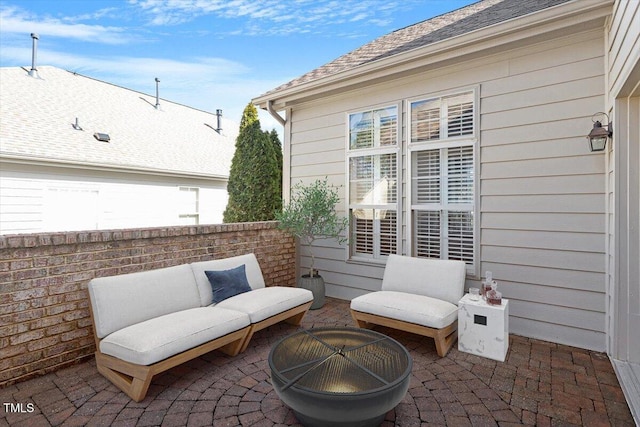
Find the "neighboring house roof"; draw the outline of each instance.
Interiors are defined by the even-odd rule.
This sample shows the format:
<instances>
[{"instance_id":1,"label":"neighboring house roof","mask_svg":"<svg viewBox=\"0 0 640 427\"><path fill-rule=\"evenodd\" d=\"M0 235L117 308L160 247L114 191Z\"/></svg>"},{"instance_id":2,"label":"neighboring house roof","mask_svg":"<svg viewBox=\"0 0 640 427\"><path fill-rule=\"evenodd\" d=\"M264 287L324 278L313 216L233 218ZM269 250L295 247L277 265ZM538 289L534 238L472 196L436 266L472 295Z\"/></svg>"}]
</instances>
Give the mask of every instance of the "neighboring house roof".
<instances>
[{"instance_id":1,"label":"neighboring house roof","mask_svg":"<svg viewBox=\"0 0 640 427\"><path fill-rule=\"evenodd\" d=\"M224 179L228 178L238 126L228 119L222 123L223 135L216 133L217 121L216 115L165 100L160 98L160 109L155 108L155 97L50 66L40 66L38 70L39 78L29 77L27 68L15 67L0 68L0 160L41 162L76 165L87 167L123 169L151 173L171 174ZM99 141L94 136L95 132L109 134L110 142ZM74 129L75 119L83 130Z\"/></svg>"},{"instance_id":2,"label":"neighboring house roof","mask_svg":"<svg viewBox=\"0 0 640 427\"><path fill-rule=\"evenodd\" d=\"M355 69L362 66L425 46L449 39L516 18L568 2L573 0L484 0L470 5L398 30L378 38L367 44L268 92L262 95L258 99L266 98L270 95Z\"/></svg>"}]
</instances>

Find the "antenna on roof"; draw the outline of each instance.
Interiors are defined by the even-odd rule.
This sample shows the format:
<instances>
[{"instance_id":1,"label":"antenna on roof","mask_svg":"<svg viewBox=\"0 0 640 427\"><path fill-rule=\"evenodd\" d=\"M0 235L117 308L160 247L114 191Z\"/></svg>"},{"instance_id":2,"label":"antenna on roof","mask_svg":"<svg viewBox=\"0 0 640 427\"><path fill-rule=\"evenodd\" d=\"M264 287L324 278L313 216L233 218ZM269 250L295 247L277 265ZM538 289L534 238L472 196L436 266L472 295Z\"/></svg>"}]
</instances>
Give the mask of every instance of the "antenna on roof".
<instances>
[{"instance_id":1,"label":"antenna on roof","mask_svg":"<svg viewBox=\"0 0 640 427\"><path fill-rule=\"evenodd\" d=\"M35 33L31 33L31 36L33 40L32 46L32 64L31 69L28 74L32 77L37 78L39 78L38 72L36 67L37 51L37 42L39 38L39 35Z\"/></svg>"},{"instance_id":2,"label":"antenna on roof","mask_svg":"<svg viewBox=\"0 0 640 427\"><path fill-rule=\"evenodd\" d=\"M156 77L155 79L156 85L156 102L155 107L156 109L160 109L159 96L159 82L160 82L159 78Z\"/></svg>"},{"instance_id":3,"label":"antenna on roof","mask_svg":"<svg viewBox=\"0 0 640 427\"><path fill-rule=\"evenodd\" d=\"M221 127L222 111L221 109L217 109L216 111L217 121L217 128L214 130L218 133L221 134L222 129Z\"/></svg>"}]
</instances>

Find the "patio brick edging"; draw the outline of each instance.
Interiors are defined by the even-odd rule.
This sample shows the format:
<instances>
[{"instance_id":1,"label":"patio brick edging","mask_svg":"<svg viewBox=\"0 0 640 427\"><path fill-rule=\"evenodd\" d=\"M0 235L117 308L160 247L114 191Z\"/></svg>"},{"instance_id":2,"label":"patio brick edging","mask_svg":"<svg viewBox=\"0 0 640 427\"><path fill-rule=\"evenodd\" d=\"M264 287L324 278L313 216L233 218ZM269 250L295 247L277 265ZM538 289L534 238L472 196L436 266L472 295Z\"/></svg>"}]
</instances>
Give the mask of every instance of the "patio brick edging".
<instances>
[{"instance_id":1,"label":"patio brick edging","mask_svg":"<svg viewBox=\"0 0 640 427\"><path fill-rule=\"evenodd\" d=\"M0 236L0 365L0 388L83 360L93 355L95 345L89 309L87 285L92 278L122 274L254 252L258 259L267 285L295 286L295 242L293 237L277 228L277 222L263 222L110 230L10 235Z\"/></svg>"}]
</instances>

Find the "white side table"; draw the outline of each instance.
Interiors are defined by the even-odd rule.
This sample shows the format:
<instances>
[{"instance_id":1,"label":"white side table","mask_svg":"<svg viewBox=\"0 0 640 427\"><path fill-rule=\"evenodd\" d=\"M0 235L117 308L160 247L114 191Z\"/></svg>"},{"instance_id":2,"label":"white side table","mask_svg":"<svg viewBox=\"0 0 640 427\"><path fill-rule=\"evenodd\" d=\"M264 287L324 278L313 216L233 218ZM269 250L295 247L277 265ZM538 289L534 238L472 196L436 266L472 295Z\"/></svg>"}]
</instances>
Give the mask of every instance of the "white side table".
<instances>
[{"instance_id":1,"label":"white side table","mask_svg":"<svg viewBox=\"0 0 640 427\"><path fill-rule=\"evenodd\" d=\"M504 361L507 353L509 342L508 331L509 313L508 306L509 300L502 298L502 305L489 305L481 297L479 301L472 301L469 294L465 294L458 304L458 350L500 361Z\"/></svg>"}]
</instances>

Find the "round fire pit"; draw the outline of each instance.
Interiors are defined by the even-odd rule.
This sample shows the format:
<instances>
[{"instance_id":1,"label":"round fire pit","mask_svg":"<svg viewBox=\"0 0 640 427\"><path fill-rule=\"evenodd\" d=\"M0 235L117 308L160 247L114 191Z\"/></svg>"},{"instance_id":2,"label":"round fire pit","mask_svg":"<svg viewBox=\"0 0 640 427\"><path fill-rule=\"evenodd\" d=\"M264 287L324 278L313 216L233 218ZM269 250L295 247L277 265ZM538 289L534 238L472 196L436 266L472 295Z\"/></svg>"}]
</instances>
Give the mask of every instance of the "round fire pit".
<instances>
[{"instance_id":1,"label":"round fire pit","mask_svg":"<svg viewBox=\"0 0 640 427\"><path fill-rule=\"evenodd\" d=\"M335 426L354 427L377 426L381 424L387 412L392 409L404 398L409 385L412 360L406 348L392 338L370 330L354 328L318 328L295 333L281 340L272 348L268 358L274 388L281 400L294 411L299 421L306 426Z\"/></svg>"}]
</instances>

